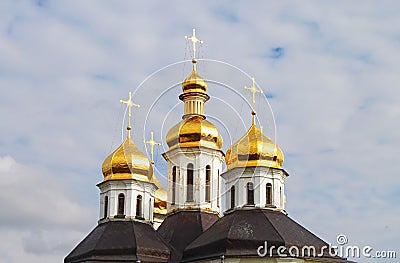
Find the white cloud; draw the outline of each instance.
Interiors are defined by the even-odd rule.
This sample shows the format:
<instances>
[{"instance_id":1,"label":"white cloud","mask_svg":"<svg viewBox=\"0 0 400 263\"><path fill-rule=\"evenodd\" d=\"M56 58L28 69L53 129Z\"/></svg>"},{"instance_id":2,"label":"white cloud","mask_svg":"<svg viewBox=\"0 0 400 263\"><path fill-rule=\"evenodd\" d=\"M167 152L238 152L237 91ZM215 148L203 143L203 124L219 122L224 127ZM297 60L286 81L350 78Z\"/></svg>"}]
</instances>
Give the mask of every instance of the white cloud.
<instances>
[{"instance_id":1,"label":"white cloud","mask_svg":"<svg viewBox=\"0 0 400 263\"><path fill-rule=\"evenodd\" d=\"M37 254L43 256L42 262L53 262L54 258L64 256L67 250L73 247L88 231L95 224L96 212L94 208L84 206L76 202L64 186L56 177L49 175L47 171L31 166L18 164L11 156L2 156L0 160L0 197L1 201L0 206L0 223L1 246L0 253L11 260L6 262L19 262L16 258L35 258ZM13 245L10 249L8 244L10 235L13 241Z\"/></svg>"}]
</instances>

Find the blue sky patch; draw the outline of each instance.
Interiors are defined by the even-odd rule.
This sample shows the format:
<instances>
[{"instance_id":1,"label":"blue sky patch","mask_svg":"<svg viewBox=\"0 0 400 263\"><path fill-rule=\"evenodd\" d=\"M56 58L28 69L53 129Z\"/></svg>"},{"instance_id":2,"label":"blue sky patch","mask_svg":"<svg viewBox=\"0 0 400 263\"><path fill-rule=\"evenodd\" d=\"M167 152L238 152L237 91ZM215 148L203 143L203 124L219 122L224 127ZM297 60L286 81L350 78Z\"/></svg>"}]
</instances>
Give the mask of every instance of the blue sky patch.
<instances>
[{"instance_id":1,"label":"blue sky patch","mask_svg":"<svg viewBox=\"0 0 400 263\"><path fill-rule=\"evenodd\" d=\"M270 57L274 59L279 59L283 57L285 52L284 48L282 47L274 47L276 48L272 48L270 52Z\"/></svg>"},{"instance_id":2,"label":"blue sky patch","mask_svg":"<svg viewBox=\"0 0 400 263\"><path fill-rule=\"evenodd\" d=\"M235 23L239 22L239 18L236 12L234 12L234 10L226 8L227 7L221 8L223 7L217 7L215 10L215 14L221 19L231 23Z\"/></svg>"},{"instance_id":3,"label":"blue sky patch","mask_svg":"<svg viewBox=\"0 0 400 263\"><path fill-rule=\"evenodd\" d=\"M377 98L375 97L368 97L362 101L358 108L360 110L365 110L370 108L377 102Z\"/></svg>"},{"instance_id":4,"label":"blue sky patch","mask_svg":"<svg viewBox=\"0 0 400 263\"><path fill-rule=\"evenodd\" d=\"M30 143L30 141L28 137L22 136L23 137L19 137L14 141L15 145L20 146L28 146Z\"/></svg>"},{"instance_id":5,"label":"blue sky patch","mask_svg":"<svg viewBox=\"0 0 400 263\"><path fill-rule=\"evenodd\" d=\"M275 98L275 95L269 92L268 93L264 92L264 96L268 99L272 99Z\"/></svg>"},{"instance_id":6,"label":"blue sky patch","mask_svg":"<svg viewBox=\"0 0 400 263\"><path fill-rule=\"evenodd\" d=\"M314 21L305 21L304 24L310 31L311 33L315 35L320 34L320 28L318 23Z\"/></svg>"},{"instance_id":7,"label":"blue sky patch","mask_svg":"<svg viewBox=\"0 0 400 263\"><path fill-rule=\"evenodd\" d=\"M99 73L101 74L95 74L91 75L96 79L98 80L105 81L114 82L115 81L115 77L112 76L107 74L103 74Z\"/></svg>"},{"instance_id":8,"label":"blue sky patch","mask_svg":"<svg viewBox=\"0 0 400 263\"><path fill-rule=\"evenodd\" d=\"M323 153L321 154L327 153L331 153L337 151L333 148L323 148L319 150L319 153Z\"/></svg>"},{"instance_id":9,"label":"blue sky patch","mask_svg":"<svg viewBox=\"0 0 400 263\"><path fill-rule=\"evenodd\" d=\"M47 2L47 0L36 0L36 5L40 7L44 7Z\"/></svg>"}]
</instances>

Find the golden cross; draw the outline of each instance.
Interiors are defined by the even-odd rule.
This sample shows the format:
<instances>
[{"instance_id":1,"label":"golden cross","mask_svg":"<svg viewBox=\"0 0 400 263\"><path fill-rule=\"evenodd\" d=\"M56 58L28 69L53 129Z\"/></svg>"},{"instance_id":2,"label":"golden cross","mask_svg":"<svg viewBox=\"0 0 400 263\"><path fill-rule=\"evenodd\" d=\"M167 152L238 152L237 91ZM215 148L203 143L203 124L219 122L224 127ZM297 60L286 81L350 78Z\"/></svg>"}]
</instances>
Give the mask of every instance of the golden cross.
<instances>
[{"instance_id":1,"label":"golden cross","mask_svg":"<svg viewBox=\"0 0 400 263\"><path fill-rule=\"evenodd\" d=\"M197 42L202 43L203 43L203 40L201 40L197 38L195 33L195 29L193 27L192 36L185 36L185 39L191 40L192 41L193 49L193 59L195 62L196 58L196 44Z\"/></svg>"},{"instance_id":2,"label":"golden cross","mask_svg":"<svg viewBox=\"0 0 400 263\"><path fill-rule=\"evenodd\" d=\"M149 144L151 147L151 161L154 165L154 146L157 145L161 145L160 143L155 141L154 138L154 133L155 132L151 131L151 139L148 141L144 140L144 143Z\"/></svg>"},{"instance_id":3,"label":"golden cross","mask_svg":"<svg viewBox=\"0 0 400 263\"><path fill-rule=\"evenodd\" d=\"M140 105L138 104L133 103L132 98L132 94L133 93L129 92L128 100L120 100L121 103L126 104L127 104L128 114L128 124L127 128L128 132L128 138L132 137L131 136L131 108L134 107L140 107Z\"/></svg>"},{"instance_id":4,"label":"golden cross","mask_svg":"<svg viewBox=\"0 0 400 263\"><path fill-rule=\"evenodd\" d=\"M252 109L254 112L255 104L255 94L258 93L262 93L264 92L260 89L257 89L255 84L255 80L253 76L252 79L252 85L251 87L245 86L245 89L250 90L252 93Z\"/></svg>"}]
</instances>

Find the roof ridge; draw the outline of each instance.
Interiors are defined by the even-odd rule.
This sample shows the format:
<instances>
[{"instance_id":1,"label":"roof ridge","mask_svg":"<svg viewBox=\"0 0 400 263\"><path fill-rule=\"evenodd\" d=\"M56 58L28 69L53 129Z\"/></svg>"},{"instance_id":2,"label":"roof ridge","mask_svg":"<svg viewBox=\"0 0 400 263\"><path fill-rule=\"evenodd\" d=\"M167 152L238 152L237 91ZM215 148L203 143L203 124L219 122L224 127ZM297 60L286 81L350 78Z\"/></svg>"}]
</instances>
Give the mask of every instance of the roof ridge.
<instances>
[{"instance_id":1,"label":"roof ridge","mask_svg":"<svg viewBox=\"0 0 400 263\"><path fill-rule=\"evenodd\" d=\"M135 240L135 246L136 250L135 253L137 258L138 254L138 243L135 231L134 221L133 220L129 223L131 223L132 231L131 231L133 235L133 239Z\"/></svg>"},{"instance_id":2,"label":"roof ridge","mask_svg":"<svg viewBox=\"0 0 400 263\"><path fill-rule=\"evenodd\" d=\"M286 242L285 240L278 230L268 217L266 216L265 212L273 212L271 211L267 211L260 209L256 209L263 214L263 215L273 228L278 235L283 241L286 247Z\"/></svg>"}]
</instances>

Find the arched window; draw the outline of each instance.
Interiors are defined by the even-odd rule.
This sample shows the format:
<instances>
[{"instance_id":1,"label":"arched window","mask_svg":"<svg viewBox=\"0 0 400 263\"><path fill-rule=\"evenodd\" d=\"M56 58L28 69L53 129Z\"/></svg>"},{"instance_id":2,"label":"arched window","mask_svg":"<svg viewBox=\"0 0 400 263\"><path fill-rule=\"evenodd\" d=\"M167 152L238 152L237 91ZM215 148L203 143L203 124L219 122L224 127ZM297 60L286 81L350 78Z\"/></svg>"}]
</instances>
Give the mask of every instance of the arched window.
<instances>
[{"instance_id":1,"label":"arched window","mask_svg":"<svg viewBox=\"0 0 400 263\"><path fill-rule=\"evenodd\" d=\"M266 206L271 206L272 204L272 187L271 183L267 183L266 186Z\"/></svg>"},{"instance_id":2,"label":"arched window","mask_svg":"<svg viewBox=\"0 0 400 263\"><path fill-rule=\"evenodd\" d=\"M142 196L140 195L138 195L136 201L136 217L140 218L144 217L142 215Z\"/></svg>"},{"instance_id":3,"label":"arched window","mask_svg":"<svg viewBox=\"0 0 400 263\"><path fill-rule=\"evenodd\" d=\"M206 186L205 190L206 190L205 196L205 200L206 202L210 202L210 195L211 189L210 185L211 169L210 165L207 165L206 168L206 183L205 188Z\"/></svg>"},{"instance_id":4,"label":"arched window","mask_svg":"<svg viewBox=\"0 0 400 263\"><path fill-rule=\"evenodd\" d=\"M283 198L282 187L280 187L280 207L283 207Z\"/></svg>"},{"instance_id":5,"label":"arched window","mask_svg":"<svg viewBox=\"0 0 400 263\"><path fill-rule=\"evenodd\" d=\"M108 196L105 196L104 201L104 218L107 218L108 214Z\"/></svg>"},{"instance_id":6,"label":"arched window","mask_svg":"<svg viewBox=\"0 0 400 263\"><path fill-rule=\"evenodd\" d=\"M175 204L176 194L176 166L174 166L172 170L172 202L170 203Z\"/></svg>"},{"instance_id":7,"label":"arched window","mask_svg":"<svg viewBox=\"0 0 400 263\"><path fill-rule=\"evenodd\" d=\"M120 193L118 196L118 215L124 215L125 213L124 209L125 207L124 200L125 202L125 197L123 193Z\"/></svg>"},{"instance_id":8,"label":"arched window","mask_svg":"<svg viewBox=\"0 0 400 263\"><path fill-rule=\"evenodd\" d=\"M187 201L190 202L194 201L193 198L193 187L194 189L193 182L193 172L194 174L193 168L193 164L189 163L187 167Z\"/></svg>"},{"instance_id":9,"label":"arched window","mask_svg":"<svg viewBox=\"0 0 400 263\"><path fill-rule=\"evenodd\" d=\"M253 183L249 182L248 184L247 182L247 204L250 205L254 205L254 188Z\"/></svg>"},{"instance_id":10,"label":"arched window","mask_svg":"<svg viewBox=\"0 0 400 263\"><path fill-rule=\"evenodd\" d=\"M235 186L232 186L230 191L231 193L230 192L231 196L231 201L230 199L231 203L231 208L232 210L235 206Z\"/></svg>"}]
</instances>

